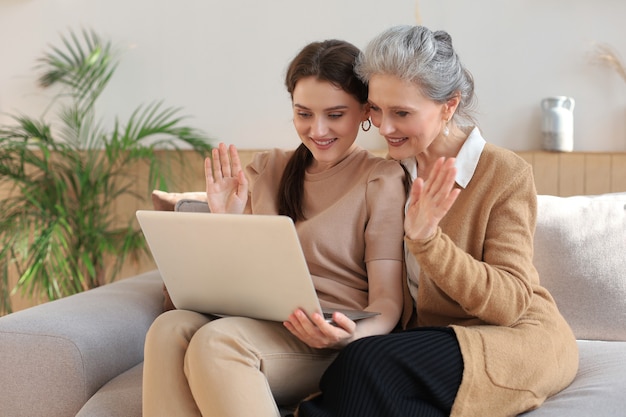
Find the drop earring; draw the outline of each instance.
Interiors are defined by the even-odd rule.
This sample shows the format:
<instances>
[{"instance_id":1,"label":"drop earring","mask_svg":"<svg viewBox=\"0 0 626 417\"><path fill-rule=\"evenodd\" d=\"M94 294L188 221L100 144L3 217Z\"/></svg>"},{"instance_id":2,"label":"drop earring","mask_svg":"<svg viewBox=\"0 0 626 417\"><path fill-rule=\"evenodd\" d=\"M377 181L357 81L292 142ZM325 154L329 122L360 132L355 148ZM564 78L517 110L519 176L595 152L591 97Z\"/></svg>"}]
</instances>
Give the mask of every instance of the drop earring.
<instances>
[{"instance_id":1,"label":"drop earring","mask_svg":"<svg viewBox=\"0 0 626 417\"><path fill-rule=\"evenodd\" d=\"M446 120L445 123L443 130L443 132L442 132L444 137L448 137L449 133L448 120Z\"/></svg>"}]
</instances>

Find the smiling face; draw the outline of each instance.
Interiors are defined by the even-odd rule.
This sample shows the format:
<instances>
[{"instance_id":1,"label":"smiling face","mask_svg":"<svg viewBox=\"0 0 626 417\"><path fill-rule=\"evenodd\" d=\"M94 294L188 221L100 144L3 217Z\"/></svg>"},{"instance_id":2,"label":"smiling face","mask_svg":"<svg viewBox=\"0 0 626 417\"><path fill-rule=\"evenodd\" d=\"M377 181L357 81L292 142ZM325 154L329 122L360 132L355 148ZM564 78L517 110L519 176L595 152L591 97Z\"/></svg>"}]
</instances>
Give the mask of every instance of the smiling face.
<instances>
[{"instance_id":1,"label":"smiling face","mask_svg":"<svg viewBox=\"0 0 626 417\"><path fill-rule=\"evenodd\" d=\"M372 76L369 82L369 100L371 108L370 113L372 123L378 128L381 135L387 140L390 157L398 160L418 155L428 149L435 140L440 137L445 121L449 119L450 115L446 105L438 103L424 96L416 84L391 75L376 74Z\"/></svg>"},{"instance_id":2,"label":"smiling face","mask_svg":"<svg viewBox=\"0 0 626 417\"><path fill-rule=\"evenodd\" d=\"M367 105L359 103L355 97L327 81L321 81L314 77L307 77L298 81L292 95L295 128L304 145L310 150L314 158L314 162L308 171L317 172L331 167L345 158L353 148L358 132L361 121L366 120L368 116Z\"/></svg>"}]
</instances>

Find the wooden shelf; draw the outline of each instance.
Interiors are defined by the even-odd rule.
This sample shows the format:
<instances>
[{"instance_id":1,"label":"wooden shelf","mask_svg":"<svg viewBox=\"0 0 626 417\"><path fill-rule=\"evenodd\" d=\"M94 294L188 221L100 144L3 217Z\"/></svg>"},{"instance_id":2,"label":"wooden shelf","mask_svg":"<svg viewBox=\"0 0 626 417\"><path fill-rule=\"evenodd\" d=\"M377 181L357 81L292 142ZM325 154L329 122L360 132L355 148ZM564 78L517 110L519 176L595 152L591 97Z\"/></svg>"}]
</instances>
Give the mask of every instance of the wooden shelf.
<instances>
[{"instance_id":1,"label":"wooden shelf","mask_svg":"<svg viewBox=\"0 0 626 417\"><path fill-rule=\"evenodd\" d=\"M534 176L538 194L546 194L562 196L601 194L605 193L626 191L626 153L594 152L582 152L560 153L541 151L516 152L533 166Z\"/></svg>"}]
</instances>

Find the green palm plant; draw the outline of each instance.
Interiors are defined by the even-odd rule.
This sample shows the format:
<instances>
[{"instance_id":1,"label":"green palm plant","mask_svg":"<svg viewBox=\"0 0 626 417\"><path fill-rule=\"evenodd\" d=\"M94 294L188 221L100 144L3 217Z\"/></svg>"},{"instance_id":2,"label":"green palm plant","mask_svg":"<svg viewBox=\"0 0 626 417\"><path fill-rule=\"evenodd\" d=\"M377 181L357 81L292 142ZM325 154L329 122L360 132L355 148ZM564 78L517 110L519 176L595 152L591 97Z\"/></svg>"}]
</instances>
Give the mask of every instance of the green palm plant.
<instances>
[{"instance_id":1,"label":"green palm plant","mask_svg":"<svg viewBox=\"0 0 626 417\"><path fill-rule=\"evenodd\" d=\"M0 126L0 188L7 191L7 197L0 201L0 315L12 312L10 297L12 291L51 300L92 288L115 279L127 258L148 250L133 215L124 220L114 216L116 199L126 195L145 201L153 188L168 189L172 162L183 164L181 149L190 148L203 155L210 153L209 139L200 131L186 125L179 108L166 107L160 102L139 106L124 124L115 119L112 128L105 129L96 117L96 103L113 75L119 61L119 51L92 31L83 30L77 34L73 31L61 37L63 48L53 47L38 60L41 73L38 82L42 88L54 88L54 94L49 107L40 118L33 118L23 115L11 115L11 125ZM145 163L149 167L146 193L136 191L136 180L129 168ZM9 288L9 274L17 273L18 280L15 288ZM168 149L165 159L157 149ZM47 120L47 113L53 113L54 123Z\"/></svg>"}]
</instances>

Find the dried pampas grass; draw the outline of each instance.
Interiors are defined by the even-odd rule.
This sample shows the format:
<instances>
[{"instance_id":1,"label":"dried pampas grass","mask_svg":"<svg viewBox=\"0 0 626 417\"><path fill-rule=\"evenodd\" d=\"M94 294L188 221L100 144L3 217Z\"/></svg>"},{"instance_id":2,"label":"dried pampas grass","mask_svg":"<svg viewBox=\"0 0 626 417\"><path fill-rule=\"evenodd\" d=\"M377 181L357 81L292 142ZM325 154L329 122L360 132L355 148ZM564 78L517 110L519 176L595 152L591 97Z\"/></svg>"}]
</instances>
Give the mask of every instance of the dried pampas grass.
<instances>
[{"instance_id":1,"label":"dried pampas grass","mask_svg":"<svg viewBox=\"0 0 626 417\"><path fill-rule=\"evenodd\" d=\"M598 63L607 66L617 72L617 73L626 83L626 68L618 53L613 49L610 45L602 43L597 43L594 48L593 60Z\"/></svg>"}]
</instances>

